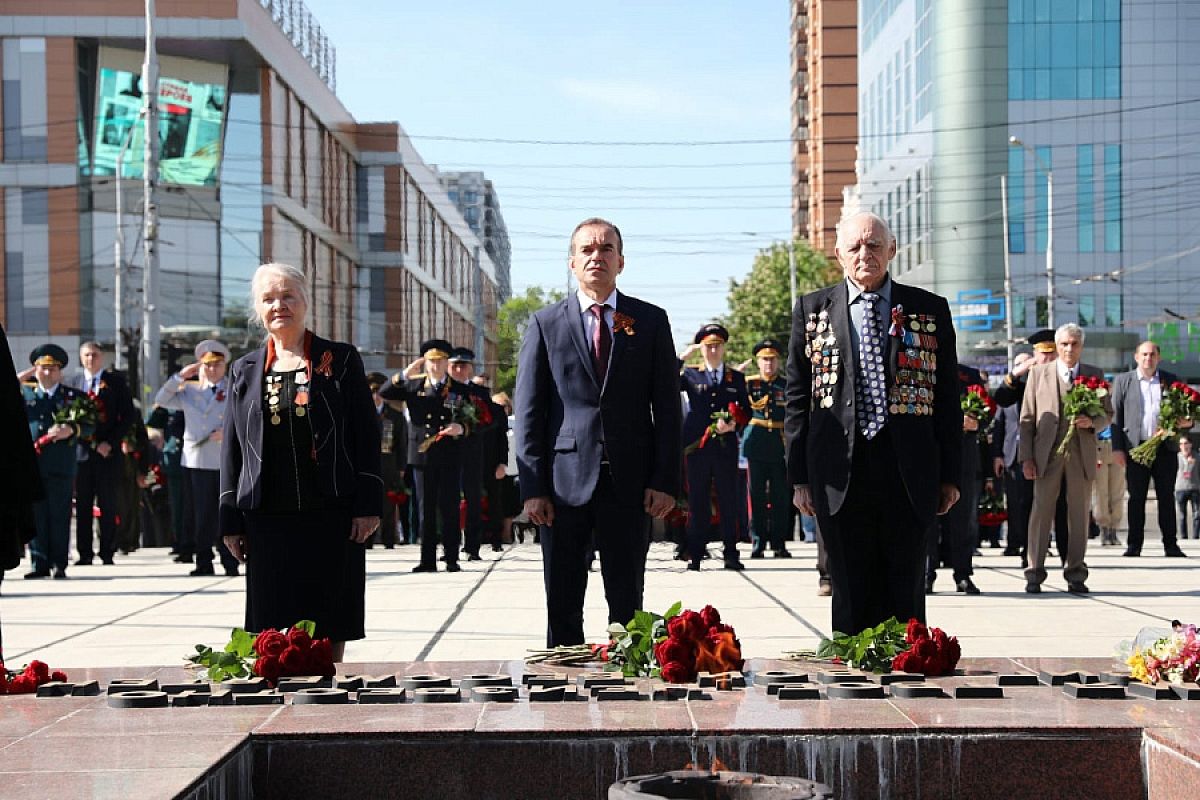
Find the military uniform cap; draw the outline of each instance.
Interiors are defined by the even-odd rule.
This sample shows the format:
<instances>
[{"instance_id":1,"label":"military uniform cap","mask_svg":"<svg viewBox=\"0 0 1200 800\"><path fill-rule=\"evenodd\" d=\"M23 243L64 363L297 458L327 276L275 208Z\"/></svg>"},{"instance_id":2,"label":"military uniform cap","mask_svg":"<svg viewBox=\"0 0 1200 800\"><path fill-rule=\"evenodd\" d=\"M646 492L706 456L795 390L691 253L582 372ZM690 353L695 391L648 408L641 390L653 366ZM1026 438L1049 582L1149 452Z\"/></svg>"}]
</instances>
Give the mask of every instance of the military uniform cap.
<instances>
[{"instance_id":1,"label":"military uniform cap","mask_svg":"<svg viewBox=\"0 0 1200 800\"><path fill-rule=\"evenodd\" d=\"M781 354L782 348L778 341L770 338L767 338L762 340L754 346L753 351L754 356L774 357L778 358Z\"/></svg>"},{"instance_id":2,"label":"military uniform cap","mask_svg":"<svg viewBox=\"0 0 1200 800\"><path fill-rule=\"evenodd\" d=\"M388 382L387 376L379 372L371 372L366 375L367 384L373 391L384 385Z\"/></svg>"},{"instance_id":3,"label":"military uniform cap","mask_svg":"<svg viewBox=\"0 0 1200 800\"><path fill-rule=\"evenodd\" d=\"M449 358L450 362L464 362L473 363L475 360L475 352L469 348L463 347L456 347L451 350Z\"/></svg>"},{"instance_id":4,"label":"military uniform cap","mask_svg":"<svg viewBox=\"0 0 1200 800\"><path fill-rule=\"evenodd\" d=\"M694 337L694 344L710 344L723 343L727 342L729 338L729 334L726 328L719 324L715 323L710 323L701 327Z\"/></svg>"},{"instance_id":5,"label":"military uniform cap","mask_svg":"<svg viewBox=\"0 0 1200 800\"><path fill-rule=\"evenodd\" d=\"M1042 329L1030 335L1027 339L1028 343L1033 346L1033 349L1038 352L1054 352L1056 348L1055 345L1055 332L1051 329Z\"/></svg>"},{"instance_id":6,"label":"military uniform cap","mask_svg":"<svg viewBox=\"0 0 1200 800\"><path fill-rule=\"evenodd\" d=\"M46 343L32 350L29 358L31 365L55 365L62 369L67 365L69 360L67 352L61 347L52 343Z\"/></svg>"},{"instance_id":7,"label":"military uniform cap","mask_svg":"<svg viewBox=\"0 0 1200 800\"><path fill-rule=\"evenodd\" d=\"M231 354L227 346L218 340L212 339L206 339L197 344L194 351L195 358L202 363L208 364L220 361L229 361Z\"/></svg>"},{"instance_id":8,"label":"military uniform cap","mask_svg":"<svg viewBox=\"0 0 1200 800\"><path fill-rule=\"evenodd\" d=\"M421 344L420 349L422 357L428 360L444 360L448 358L453 348L447 340L434 338L426 341Z\"/></svg>"}]
</instances>

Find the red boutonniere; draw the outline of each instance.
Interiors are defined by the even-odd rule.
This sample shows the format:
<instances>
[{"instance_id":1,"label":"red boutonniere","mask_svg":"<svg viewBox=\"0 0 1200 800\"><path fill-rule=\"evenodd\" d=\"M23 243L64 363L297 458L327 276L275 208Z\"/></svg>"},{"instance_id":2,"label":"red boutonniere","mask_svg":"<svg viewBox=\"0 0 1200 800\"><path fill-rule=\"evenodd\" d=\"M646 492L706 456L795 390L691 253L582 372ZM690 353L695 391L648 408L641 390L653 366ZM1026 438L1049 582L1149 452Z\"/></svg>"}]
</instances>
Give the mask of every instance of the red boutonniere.
<instances>
[{"instance_id":1,"label":"red boutonniere","mask_svg":"<svg viewBox=\"0 0 1200 800\"><path fill-rule=\"evenodd\" d=\"M224 402L226 398L225 390L219 389L215 395L217 402Z\"/></svg>"},{"instance_id":2,"label":"red boutonniere","mask_svg":"<svg viewBox=\"0 0 1200 800\"><path fill-rule=\"evenodd\" d=\"M631 317L616 310L613 316L613 329L614 333L619 333L623 332L627 335L632 336L635 332L633 327L635 320Z\"/></svg>"},{"instance_id":3,"label":"red boutonniere","mask_svg":"<svg viewBox=\"0 0 1200 800\"><path fill-rule=\"evenodd\" d=\"M326 377L332 377L332 365L333 355L331 351L325 351L322 355L319 363L316 369L316 372Z\"/></svg>"}]
</instances>

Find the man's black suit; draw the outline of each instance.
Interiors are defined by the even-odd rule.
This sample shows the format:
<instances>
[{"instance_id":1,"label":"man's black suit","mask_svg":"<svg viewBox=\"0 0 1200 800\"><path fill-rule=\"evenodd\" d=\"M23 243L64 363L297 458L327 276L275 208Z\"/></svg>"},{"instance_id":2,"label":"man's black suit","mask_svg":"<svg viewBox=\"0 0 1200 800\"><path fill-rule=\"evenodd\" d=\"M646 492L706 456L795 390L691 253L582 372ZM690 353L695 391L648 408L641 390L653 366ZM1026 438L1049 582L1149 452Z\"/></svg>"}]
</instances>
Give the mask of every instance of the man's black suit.
<instances>
[{"instance_id":1,"label":"man's black suit","mask_svg":"<svg viewBox=\"0 0 1200 800\"><path fill-rule=\"evenodd\" d=\"M1144 401L1139 384L1139 371L1135 369L1116 376L1112 385L1112 400L1115 414L1112 426L1113 451L1122 451L1126 456L1125 472L1128 495L1127 515L1128 523L1127 552L1140 554L1144 542L1145 524L1145 509L1150 483L1154 484L1158 510L1158 522L1164 548L1167 553L1179 550L1177 539L1178 532L1173 503L1177 465L1178 439L1170 436L1158 446L1154 460L1148 468L1128 457L1129 451L1141 444L1148 438L1142 430ZM1160 391L1165 392L1178 378L1175 374L1161 369L1157 371Z\"/></svg>"},{"instance_id":2,"label":"man's black suit","mask_svg":"<svg viewBox=\"0 0 1200 800\"><path fill-rule=\"evenodd\" d=\"M101 514L99 520L99 555L105 563L111 562L117 545L116 538L119 484L123 480L124 460L121 443L132 427L137 412L133 405L131 392L124 374L106 368L99 373L97 386L91 387L81 371L70 384L85 392L93 392L99 409L99 417L91 442L79 442L77 449L79 463L75 479L76 511L76 544L80 562L89 563L94 559L93 538L93 505L99 506ZM111 449L107 457L101 456L95 448L102 443L107 443Z\"/></svg>"},{"instance_id":3,"label":"man's black suit","mask_svg":"<svg viewBox=\"0 0 1200 800\"><path fill-rule=\"evenodd\" d=\"M794 310L789 350L786 431L790 483L809 486L828 552L833 588L833 630L853 634L891 617L924 619L923 571L926 533L935 522L942 484L959 485L962 413L959 401L955 336L946 299L923 290L891 281L891 308L881 301L879 312L885 340L884 364L889 410L884 430L868 441L856 423L857 352L853 344L847 281L801 297ZM910 348L889 329L894 321L915 336L918 346Z\"/></svg>"},{"instance_id":4,"label":"man's black suit","mask_svg":"<svg viewBox=\"0 0 1200 800\"><path fill-rule=\"evenodd\" d=\"M681 469L681 417L677 361L667 315L662 309L619 292L615 313L628 323L613 329L611 354L604 381L599 380L584 331L578 294L534 313L525 333L519 357L514 403L517 456L522 500L547 496L554 503L554 524L541 529L548 614L548 645L583 644L583 607L593 535L600 554L610 622L627 623L642 605L644 572L649 533L644 505L646 489L678 495Z\"/></svg>"}]
</instances>

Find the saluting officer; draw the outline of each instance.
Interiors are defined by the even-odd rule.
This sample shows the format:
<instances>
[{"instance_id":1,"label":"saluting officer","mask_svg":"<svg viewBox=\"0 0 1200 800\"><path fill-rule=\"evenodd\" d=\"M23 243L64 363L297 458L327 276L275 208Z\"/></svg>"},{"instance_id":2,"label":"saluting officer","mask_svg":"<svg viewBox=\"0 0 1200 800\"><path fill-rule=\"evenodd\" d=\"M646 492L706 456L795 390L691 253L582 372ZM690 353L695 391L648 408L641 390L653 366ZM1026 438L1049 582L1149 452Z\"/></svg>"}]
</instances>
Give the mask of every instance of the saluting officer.
<instances>
[{"instance_id":1,"label":"saluting officer","mask_svg":"<svg viewBox=\"0 0 1200 800\"><path fill-rule=\"evenodd\" d=\"M786 547L786 540L791 527L790 488L787 481L783 433L784 425L786 379L780 374L781 346L776 340L767 338L759 342L753 349L760 373L746 378L751 417L743 441L742 450L749 467L751 514L752 558L762 558L768 543L775 558L790 558L791 554Z\"/></svg>"},{"instance_id":2,"label":"saluting officer","mask_svg":"<svg viewBox=\"0 0 1200 800\"><path fill-rule=\"evenodd\" d=\"M717 323L703 325L694 337L694 342L680 356L680 389L686 394L689 408L683 424L689 507L688 526L689 570L698 571L706 546L710 525L709 502L715 482L724 549L724 569L744 570L737 551L738 504L746 502L739 485L737 429L749 419L749 403L744 375L724 363L725 345L729 337L728 331ZM699 367L685 367L682 361L698 350L702 351L704 361ZM713 413L728 412L731 418L714 420ZM715 425L715 436L707 429Z\"/></svg>"},{"instance_id":3,"label":"saluting officer","mask_svg":"<svg viewBox=\"0 0 1200 800\"><path fill-rule=\"evenodd\" d=\"M409 416L408 460L419 501L421 557L413 572L436 572L439 532L448 572L462 571L457 559L460 541L459 500L463 437L467 432L465 425L456 418L456 410L470 401L471 390L448 375L448 359L452 346L443 339L431 339L421 344L422 358L404 371L409 373L421 362L425 373L407 379L403 373L396 373L378 394L393 404L406 403Z\"/></svg>"},{"instance_id":4,"label":"saluting officer","mask_svg":"<svg viewBox=\"0 0 1200 800\"><path fill-rule=\"evenodd\" d=\"M46 496L34 505L36 536L30 545L33 570L25 575L26 580L51 576L51 567L55 579L66 578L69 542L72 493L77 466L75 445L80 437L91 435L95 425L85 422L57 423L54 418L56 413L75 402L88 399L85 393L62 383L62 369L68 364L68 355L64 349L54 344L45 344L31 351L30 358L36 383L23 385L22 389L30 431L35 443L40 473Z\"/></svg>"},{"instance_id":5,"label":"saluting officer","mask_svg":"<svg viewBox=\"0 0 1200 800\"><path fill-rule=\"evenodd\" d=\"M219 536L220 473L224 418L228 400L226 374L231 352L222 342L210 339L199 342L194 351L196 361L168 378L155 397L155 404L168 409L184 412L184 444L181 462L190 491L195 537L195 568L189 574L196 576L214 575L212 547L216 546L225 574L230 577L239 575L238 562L228 550Z\"/></svg>"}]
</instances>

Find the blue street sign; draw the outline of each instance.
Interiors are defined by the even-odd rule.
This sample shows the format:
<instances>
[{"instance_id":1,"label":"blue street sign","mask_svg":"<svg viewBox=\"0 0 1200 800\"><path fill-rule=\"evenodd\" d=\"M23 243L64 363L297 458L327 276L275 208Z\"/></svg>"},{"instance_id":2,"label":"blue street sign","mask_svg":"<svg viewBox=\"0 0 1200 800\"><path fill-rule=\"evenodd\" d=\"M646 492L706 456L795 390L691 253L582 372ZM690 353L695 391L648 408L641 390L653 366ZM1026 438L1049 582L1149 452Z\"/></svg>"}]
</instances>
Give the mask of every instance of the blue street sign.
<instances>
[{"instance_id":1,"label":"blue street sign","mask_svg":"<svg viewBox=\"0 0 1200 800\"><path fill-rule=\"evenodd\" d=\"M1004 297L993 295L992 290L960 290L955 303L957 310L954 316L957 329L967 331L991 331L997 323L1003 323L1006 316L1006 301Z\"/></svg>"}]
</instances>

